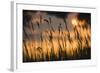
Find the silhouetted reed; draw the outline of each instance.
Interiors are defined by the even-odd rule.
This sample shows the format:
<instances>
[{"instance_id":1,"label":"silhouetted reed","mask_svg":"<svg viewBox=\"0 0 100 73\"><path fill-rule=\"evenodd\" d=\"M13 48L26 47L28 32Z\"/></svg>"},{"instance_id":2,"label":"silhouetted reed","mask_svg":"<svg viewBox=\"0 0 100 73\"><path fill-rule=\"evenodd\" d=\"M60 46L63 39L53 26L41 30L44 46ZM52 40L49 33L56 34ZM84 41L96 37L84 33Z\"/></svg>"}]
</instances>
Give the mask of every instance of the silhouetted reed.
<instances>
[{"instance_id":1,"label":"silhouetted reed","mask_svg":"<svg viewBox=\"0 0 100 73\"><path fill-rule=\"evenodd\" d=\"M63 30L62 24L59 24L58 28L56 29L53 28L52 24L52 20L50 19L53 19L49 17L49 19L43 19L41 15L40 14L40 18L39 20L41 21L37 21L35 24L37 24L38 28L39 33L38 31L37 33L39 34L40 38L40 40L39 41L35 40L34 35L32 39L33 40L25 40L27 39L31 39L30 38L27 33L24 27L23 28L23 33L24 33L26 37L23 41L23 62L34 62L47 61L51 61L68 60L85 59L90 59L91 57L91 34L90 30L91 30L89 26L87 24L83 23L82 22L81 20L77 21L81 23L79 23L75 26L73 26L73 30L71 31L68 30L67 23L64 17L63 19L65 26L65 30ZM43 31L40 30L41 28L40 24L41 26L44 20L45 24L46 23L49 28L47 30ZM30 26L33 35L35 32L34 22L33 24L31 21L31 28ZM73 35L73 37L70 36Z\"/></svg>"}]
</instances>

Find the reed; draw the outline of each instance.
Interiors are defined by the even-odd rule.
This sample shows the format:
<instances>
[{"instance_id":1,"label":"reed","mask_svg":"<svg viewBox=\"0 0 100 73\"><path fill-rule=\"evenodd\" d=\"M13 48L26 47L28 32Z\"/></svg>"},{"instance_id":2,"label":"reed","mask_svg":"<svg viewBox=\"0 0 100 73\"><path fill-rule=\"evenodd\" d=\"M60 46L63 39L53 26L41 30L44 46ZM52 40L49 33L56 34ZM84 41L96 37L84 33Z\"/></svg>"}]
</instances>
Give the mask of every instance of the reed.
<instances>
[{"instance_id":1,"label":"reed","mask_svg":"<svg viewBox=\"0 0 100 73\"><path fill-rule=\"evenodd\" d=\"M73 31L69 31L67 27L67 22L65 21L65 17L63 20L65 25L65 29L67 30L63 30L62 25L63 24L59 24L58 28L55 30L52 25L52 18L49 17L49 19L43 19L41 15L40 17L40 21L36 22L36 23L38 27L38 31L40 32L36 32L40 35L40 39L39 41L35 40L34 36L33 35L33 40L23 40L23 62L34 62L47 61L51 61L68 60L85 59L89 59L91 58L90 54L91 56L91 48L90 50L91 46L91 34L90 30L91 32L90 25L89 27L86 23L82 23L82 21L80 20L77 21L78 24L76 25L75 23L75 27L73 24ZM42 20L43 21L47 24L49 28L45 31L41 31L41 26L39 26L43 24ZM27 39L31 39L30 38L27 34L26 30L23 27L23 31ZM32 27L31 25L32 33L33 34L35 33L34 24L35 23L31 23ZM75 20L74 22L76 22Z\"/></svg>"}]
</instances>

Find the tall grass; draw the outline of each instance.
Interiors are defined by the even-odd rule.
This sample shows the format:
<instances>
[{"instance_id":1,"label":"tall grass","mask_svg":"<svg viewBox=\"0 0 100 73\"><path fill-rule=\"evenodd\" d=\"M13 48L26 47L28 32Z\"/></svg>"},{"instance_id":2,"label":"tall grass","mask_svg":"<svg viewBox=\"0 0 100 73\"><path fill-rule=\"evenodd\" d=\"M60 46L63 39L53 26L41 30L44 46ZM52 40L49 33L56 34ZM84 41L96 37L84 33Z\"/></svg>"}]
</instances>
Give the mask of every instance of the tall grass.
<instances>
[{"instance_id":1,"label":"tall grass","mask_svg":"<svg viewBox=\"0 0 100 73\"><path fill-rule=\"evenodd\" d=\"M76 26L73 25L73 31L69 31L67 27L67 23L66 23L65 19L63 19L64 21L65 26L66 30L63 30L62 24L59 24L58 29L54 29L54 27L52 25L52 18L47 19L43 19L41 15L39 21L36 22L36 23L38 27L38 31L40 31L36 33L40 35L40 39L39 41L35 40L34 35L32 40L29 40L30 39L31 39L24 28L23 29L25 35L28 40L26 40L25 38L23 41L23 62L31 62L48 61L53 61L64 60L68 60L85 59L90 59L91 57L91 31L90 26L85 23L82 23L83 20L76 21L78 22L78 25ZM49 28L47 30L43 31L41 31L41 26L39 25L42 25L42 21L43 21L47 24ZM31 23L30 29L32 32L33 35L36 31L34 28L35 28L33 23L31 21L30 25ZM34 21L34 18L33 19Z\"/></svg>"}]
</instances>

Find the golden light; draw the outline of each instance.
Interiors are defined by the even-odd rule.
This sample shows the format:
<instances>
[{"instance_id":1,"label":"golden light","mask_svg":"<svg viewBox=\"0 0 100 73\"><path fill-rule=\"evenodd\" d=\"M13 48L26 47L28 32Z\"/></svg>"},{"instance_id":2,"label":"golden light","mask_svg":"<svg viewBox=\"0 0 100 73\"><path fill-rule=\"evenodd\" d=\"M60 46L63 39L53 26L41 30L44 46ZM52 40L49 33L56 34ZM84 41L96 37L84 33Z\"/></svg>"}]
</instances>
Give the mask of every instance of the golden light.
<instances>
[{"instance_id":1,"label":"golden light","mask_svg":"<svg viewBox=\"0 0 100 73\"><path fill-rule=\"evenodd\" d=\"M84 20L80 20L79 23L80 26L84 26L86 23L86 21Z\"/></svg>"},{"instance_id":2,"label":"golden light","mask_svg":"<svg viewBox=\"0 0 100 73\"><path fill-rule=\"evenodd\" d=\"M73 18L72 21L71 21L73 26L77 26L78 24L78 19L77 18Z\"/></svg>"},{"instance_id":3,"label":"golden light","mask_svg":"<svg viewBox=\"0 0 100 73\"><path fill-rule=\"evenodd\" d=\"M45 30L47 31L42 31L40 34L40 30L42 29L41 25L39 28L34 29L34 32L33 33L29 33L33 36L31 41L29 38L29 40L25 40L25 42L23 42L23 53L25 57L24 56L24 61L26 61L26 62L30 60L31 61L41 61L41 60L45 61L48 60L46 61L52 60L53 57L56 60L62 59L62 61L65 57L69 59L73 59L76 58L77 60L77 56L80 57L82 52L83 55L87 54L84 52L89 50L87 50L87 48L91 49L91 29L87 23L85 19L81 20L77 20L79 19L75 16L70 18L71 19L71 23L74 28L76 25L76 29L71 31L70 32L67 28L63 27L65 29L61 30L58 29L61 29L57 26L56 25L57 29L53 29L55 30L53 31L49 29ZM33 17L31 21L33 22L31 23L37 24L37 22L41 24L42 24L41 20L45 20L39 16L37 15L41 15L41 12L37 12L36 16ZM27 33L28 32L30 32L30 29L27 29ZM86 25L87 25L84 29L82 26ZM56 27L52 25L54 24L49 24L53 26L52 27ZM28 34L30 37L31 39L31 36ZM36 36L38 35L39 37ZM63 25L62 23L61 25ZM51 28L51 26L49 27ZM80 51L81 50L83 51Z\"/></svg>"}]
</instances>

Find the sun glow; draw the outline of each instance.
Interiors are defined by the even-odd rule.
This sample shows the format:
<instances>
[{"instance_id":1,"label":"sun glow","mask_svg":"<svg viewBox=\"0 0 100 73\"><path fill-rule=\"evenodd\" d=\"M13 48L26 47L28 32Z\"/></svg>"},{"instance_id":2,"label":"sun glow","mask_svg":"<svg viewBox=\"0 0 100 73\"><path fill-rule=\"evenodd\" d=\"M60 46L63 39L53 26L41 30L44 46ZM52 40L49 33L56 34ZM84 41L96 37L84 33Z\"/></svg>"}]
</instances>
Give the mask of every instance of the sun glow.
<instances>
[{"instance_id":1,"label":"sun glow","mask_svg":"<svg viewBox=\"0 0 100 73\"><path fill-rule=\"evenodd\" d=\"M73 26L77 26L78 24L78 19L77 18L73 18L72 20L72 24Z\"/></svg>"}]
</instances>

